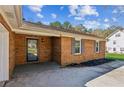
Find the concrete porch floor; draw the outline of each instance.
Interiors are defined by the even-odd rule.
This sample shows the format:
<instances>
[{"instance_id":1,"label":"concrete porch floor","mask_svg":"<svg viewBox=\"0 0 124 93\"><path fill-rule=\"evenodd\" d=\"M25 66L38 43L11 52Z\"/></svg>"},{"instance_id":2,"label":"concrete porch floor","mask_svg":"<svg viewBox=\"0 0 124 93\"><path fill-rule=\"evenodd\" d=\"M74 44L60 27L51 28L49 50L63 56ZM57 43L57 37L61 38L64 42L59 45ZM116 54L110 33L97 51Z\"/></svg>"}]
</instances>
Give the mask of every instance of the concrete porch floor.
<instances>
[{"instance_id":1,"label":"concrete porch floor","mask_svg":"<svg viewBox=\"0 0 124 93\"><path fill-rule=\"evenodd\" d=\"M86 66L74 67L70 67L60 68L60 66L53 62L49 63L37 64L32 64L17 66L15 70L13 75L13 79L6 83L5 87L84 87L87 82L91 80L108 72L114 69L124 65L124 61L114 61L100 65L94 66Z\"/></svg>"}]
</instances>

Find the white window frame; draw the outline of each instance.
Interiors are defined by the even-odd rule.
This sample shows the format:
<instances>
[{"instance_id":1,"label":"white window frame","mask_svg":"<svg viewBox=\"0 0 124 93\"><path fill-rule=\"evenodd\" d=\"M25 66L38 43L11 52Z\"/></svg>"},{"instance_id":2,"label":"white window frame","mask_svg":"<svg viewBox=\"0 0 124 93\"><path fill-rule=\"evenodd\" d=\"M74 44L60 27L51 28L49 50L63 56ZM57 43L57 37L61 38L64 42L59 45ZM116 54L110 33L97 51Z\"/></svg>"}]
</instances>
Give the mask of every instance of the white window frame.
<instances>
[{"instance_id":1,"label":"white window frame","mask_svg":"<svg viewBox=\"0 0 124 93\"><path fill-rule=\"evenodd\" d=\"M116 45L116 41L114 39L113 44L114 45Z\"/></svg>"},{"instance_id":2,"label":"white window frame","mask_svg":"<svg viewBox=\"0 0 124 93\"><path fill-rule=\"evenodd\" d=\"M118 33L114 36L116 37L120 37L121 35L122 34Z\"/></svg>"},{"instance_id":3,"label":"white window frame","mask_svg":"<svg viewBox=\"0 0 124 93\"><path fill-rule=\"evenodd\" d=\"M75 44L74 45L74 55L80 55L81 53L81 39L79 39L75 38L74 42L75 43L75 41L80 41L80 49L79 53L75 53Z\"/></svg>"},{"instance_id":4,"label":"white window frame","mask_svg":"<svg viewBox=\"0 0 124 93\"><path fill-rule=\"evenodd\" d=\"M121 46L120 51L124 51L124 47L123 49Z\"/></svg>"},{"instance_id":5,"label":"white window frame","mask_svg":"<svg viewBox=\"0 0 124 93\"><path fill-rule=\"evenodd\" d=\"M113 51L114 52L116 52L116 48L114 46Z\"/></svg>"},{"instance_id":6,"label":"white window frame","mask_svg":"<svg viewBox=\"0 0 124 93\"><path fill-rule=\"evenodd\" d=\"M97 41L95 43L95 52L98 53L100 52L100 43L101 42ZM98 47L98 51L96 51L96 48ZM98 42L98 46L97 45Z\"/></svg>"}]
</instances>

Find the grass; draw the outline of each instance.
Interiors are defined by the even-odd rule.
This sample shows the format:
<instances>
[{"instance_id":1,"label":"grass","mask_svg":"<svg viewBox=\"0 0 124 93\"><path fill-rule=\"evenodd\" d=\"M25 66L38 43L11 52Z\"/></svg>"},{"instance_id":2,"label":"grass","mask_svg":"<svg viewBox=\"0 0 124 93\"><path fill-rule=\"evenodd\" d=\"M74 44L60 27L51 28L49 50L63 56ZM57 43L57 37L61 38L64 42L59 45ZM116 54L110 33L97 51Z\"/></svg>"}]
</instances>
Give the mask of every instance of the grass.
<instances>
[{"instance_id":1,"label":"grass","mask_svg":"<svg viewBox=\"0 0 124 93\"><path fill-rule=\"evenodd\" d=\"M36 49L34 48L28 48L28 52L31 53L36 53Z\"/></svg>"},{"instance_id":2,"label":"grass","mask_svg":"<svg viewBox=\"0 0 124 93\"><path fill-rule=\"evenodd\" d=\"M124 60L124 54L120 54L112 53L107 53L106 56L107 59L111 59L118 60Z\"/></svg>"}]
</instances>

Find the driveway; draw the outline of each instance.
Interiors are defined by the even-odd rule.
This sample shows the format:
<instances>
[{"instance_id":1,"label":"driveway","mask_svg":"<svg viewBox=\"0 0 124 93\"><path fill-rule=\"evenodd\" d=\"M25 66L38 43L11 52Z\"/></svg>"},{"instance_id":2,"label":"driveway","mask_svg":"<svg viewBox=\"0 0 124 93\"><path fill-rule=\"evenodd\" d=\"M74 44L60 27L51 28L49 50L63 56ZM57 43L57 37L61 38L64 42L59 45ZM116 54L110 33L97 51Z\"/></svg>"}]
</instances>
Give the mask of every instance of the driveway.
<instances>
[{"instance_id":1,"label":"driveway","mask_svg":"<svg viewBox=\"0 0 124 93\"><path fill-rule=\"evenodd\" d=\"M91 80L108 72L114 69L124 65L124 61L120 61L116 60L118 61L112 61L108 63L103 64L94 66L71 66L63 68L60 67L60 66L53 62L49 63L37 64L32 64L17 66L14 72L13 79L6 83L5 87L84 87L86 83L87 82Z\"/></svg>"}]
</instances>

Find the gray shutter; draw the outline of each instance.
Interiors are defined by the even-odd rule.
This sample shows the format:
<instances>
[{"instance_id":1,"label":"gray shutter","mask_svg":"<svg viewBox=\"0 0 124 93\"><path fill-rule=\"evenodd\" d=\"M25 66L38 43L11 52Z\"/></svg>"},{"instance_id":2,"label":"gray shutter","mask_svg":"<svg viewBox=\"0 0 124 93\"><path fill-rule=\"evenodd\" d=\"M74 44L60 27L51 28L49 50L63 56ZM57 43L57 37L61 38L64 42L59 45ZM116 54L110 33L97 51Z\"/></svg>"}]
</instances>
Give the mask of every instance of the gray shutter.
<instances>
[{"instance_id":1,"label":"gray shutter","mask_svg":"<svg viewBox=\"0 0 124 93\"><path fill-rule=\"evenodd\" d=\"M75 40L76 39L72 38L71 43L71 53L74 54L74 46Z\"/></svg>"},{"instance_id":2,"label":"gray shutter","mask_svg":"<svg viewBox=\"0 0 124 93\"><path fill-rule=\"evenodd\" d=\"M85 40L81 39L81 54L85 53L84 52L84 41Z\"/></svg>"},{"instance_id":3,"label":"gray shutter","mask_svg":"<svg viewBox=\"0 0 124 93\"><path fill-rule=\"evenodd\" d=\"M96 53L96 41L94 41L94 46L93 44L94 48L94 53Z\"/></svg>"},{"instance_id":4,"label":"gray shutter","mask_svg":"<svg viewBox=\"0 0 124 93\"><path fill-rule=\"evenodd\" d=\"M102 52L102 43L103 42L99 41L99 52Z\"/></svg>"}]
</instances>

